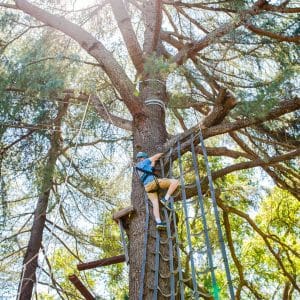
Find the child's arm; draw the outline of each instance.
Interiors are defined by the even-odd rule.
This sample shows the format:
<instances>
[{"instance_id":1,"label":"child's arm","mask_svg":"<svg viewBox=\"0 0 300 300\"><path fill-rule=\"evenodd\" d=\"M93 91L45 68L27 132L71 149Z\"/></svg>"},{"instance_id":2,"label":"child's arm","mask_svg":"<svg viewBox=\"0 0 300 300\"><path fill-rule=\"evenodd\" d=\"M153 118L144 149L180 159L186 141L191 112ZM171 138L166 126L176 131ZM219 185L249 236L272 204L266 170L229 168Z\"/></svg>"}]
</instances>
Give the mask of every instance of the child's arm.
<instances>
[{"instance_id":1,"label":"child's arm","mask_svg":"<svg viewBox=\"0 0 300 300\"><path fill-rule=\"evenodd\" d=\"M154 166L156 161L160 159L163 155L165 153L158 153L154 155L149 158L151 162L151 166Z\"/></svg>"}]
</instances>

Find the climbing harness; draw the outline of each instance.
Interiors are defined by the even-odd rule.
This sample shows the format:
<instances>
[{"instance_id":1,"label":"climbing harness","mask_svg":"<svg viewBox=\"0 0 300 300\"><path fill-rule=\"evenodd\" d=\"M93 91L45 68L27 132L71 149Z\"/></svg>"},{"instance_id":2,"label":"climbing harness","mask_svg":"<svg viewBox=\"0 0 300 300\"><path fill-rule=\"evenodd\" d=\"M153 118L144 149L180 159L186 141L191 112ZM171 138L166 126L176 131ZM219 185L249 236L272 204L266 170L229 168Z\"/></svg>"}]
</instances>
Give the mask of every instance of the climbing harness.
<instances>
[{"instance_id":1,"label":"climbing harness","mask_svg":"<svg viewBox=\"0 0 300 300\"><path fill-rule=\"evenodd\" d=\"M148 192L156 192L160 190L159 182L158 179L158 175L153 171L156 169L152 168L152 172L145 170L136 166L134 168L135 172L140 179L141 182L144 188L144 183L149 176L154 176L155 184L156 182L156 187ZM140 174L138 172L139 171L144 173L141 177Z\"/></svg>"}]
</instances>

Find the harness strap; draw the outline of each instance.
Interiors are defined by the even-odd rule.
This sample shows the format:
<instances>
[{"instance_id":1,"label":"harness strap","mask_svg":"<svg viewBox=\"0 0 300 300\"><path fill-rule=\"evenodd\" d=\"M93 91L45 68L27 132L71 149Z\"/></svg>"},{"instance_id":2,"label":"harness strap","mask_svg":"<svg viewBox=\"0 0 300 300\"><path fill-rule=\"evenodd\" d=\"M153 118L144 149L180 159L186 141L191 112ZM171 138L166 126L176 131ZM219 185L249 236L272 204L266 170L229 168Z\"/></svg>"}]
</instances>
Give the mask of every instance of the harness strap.
<instances>
[{"instance_id":1,"label":"harness strap","mask_svg":"<svg viewBox=\"0 0 300 300\"><path fill-rule=\"evenodd\" d=\"M144 183L147 177L149 176L153 176L157 177L157 175L155 173L142 169L138 167L134 167L137 168L135 169L144 173L142 176L140 176L142 182Z\"/></svg>"},{"instance_id":2,"label":"harness strap","mask_svg":"<svg viewBox=\"0 0 300 300\"><path fill-rule=\"evenodd\" d=\"M135 170L137 174L140 178L143 185L144 187L144 183L147 177L150 176L154 176L154 179L156 183L157 187L155 190L148 191L150 192L154 191L158 191L160 188L158 180L157 181L158 175L153 172L148 171L140 168L136 166L135 165ZM139 175L137 171L140 171L144 173L142 176ZM154 168L153 169L154 171Z\"/></svg>"}]
</instances>

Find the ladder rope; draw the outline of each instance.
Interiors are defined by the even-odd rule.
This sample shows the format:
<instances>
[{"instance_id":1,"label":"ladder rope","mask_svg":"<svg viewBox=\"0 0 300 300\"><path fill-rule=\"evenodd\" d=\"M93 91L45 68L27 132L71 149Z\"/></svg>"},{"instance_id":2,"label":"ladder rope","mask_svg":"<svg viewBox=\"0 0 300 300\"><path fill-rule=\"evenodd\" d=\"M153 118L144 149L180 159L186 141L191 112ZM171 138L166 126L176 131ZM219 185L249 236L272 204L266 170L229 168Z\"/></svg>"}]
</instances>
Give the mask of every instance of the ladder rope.
<instances>
[{"instance_id":1,"label":"ladder rope","mask_svg":"<svg viewBox=\"0 0 300 300\"><path fill-rule=\"evenodd\" d=\"M161 278L165 279L170 277L171 276L171 272L169 272L165 274L164 274L161 272L159 272ZM174 275L178 274L179 270L177 267L173 272L173 274L176 274Z\"/></svg>"},{"instance_id":2,"label":"ladder rope","mask_svg":"<svg viewBox=\"0 0 300 300\"><path fill-rule=\"evenodd\" d=\"M187 218L185 218L185 221L187 236L189 250L191 267L192 275L193 289L195 292L195 299L199 299L197 284L196 280L195 267L194 263L193 250L191 241L190 228L189 223ZM185 217L186 217L188 216L188 212L186 202L186 196L185 185L183 176L181 176L180 176L181 188L183 205ZM180 172L181 175L183 174L183 170L182 163L181 155L180 142L178 141L177 143L178 161Z\"/></svg>"},{"instance_id":3,"label":"ladder rope","mask_svg":"<svg viewBox=\"0 0 300 300\"><path fill-rule=\"evenodd\" d=\"M164 206L163 211L164 215L167 226L168 248L169 246L169 259L170 277L169 275L170 281L170 287L171 295L170 299L173 300L175 299L175 282L174 269L173 250L173 239L171 231L170 220L170 216L172 219L172 213L168 214L167 210ZM160 160L162 176L164 177L164 170L162 160ZM171 202L171 207L173 207L173 205Z\"/></svg>"},{"instance_id":4,"label":"ladder rope","mask_svg":"<svg viewBox=\"0 0 300 300\"><path fill-rule=\"evenodd\" d=\"M144 236L143 253L141 270L140 285L139 296L138 300L143 300L144 288L144 282L146 265L147 251L148 234L149 220L149 208L147 195L145 192L144 201L145 199L146 217L144 229Z\"/></svg>"},{"instance_id":5,"label":"ladder rope","mask_svg":"<svg viewBox=\"0 0 300 300\"><path fill-rule=\"evenodd\" d=\"M201 233L204 231L205 240L207 252L209 267L211 271L211 275L213 287L217 287L217 283L214 271L213 262L210 239L208 233L208 227L206 219L206 215L204 205L204 199L203 199L201 186L199 174L199 169L196 157L194 145L194 138L192 133L191 138L191 147L193 160L193 164L195 172L195 176L197 189L198 199L201 211L202 219L201 217L204 230ZM214 288L213 291L214 299L217 300L219 299L218 291L219 290Z\"/></svg>"},{"instance_id":6,"label":"ladder rope","mask_svg":"<svg viewBox=\"0 0 300 300\"><path fill-rule=\"evenodd\" d=\"M174 270L173 251L173 245L171 237L170 239L171 233L170 222L167 210L166 208L163 208L163 210L165 218L167 225L167 232L168 238L169 244L168 242L169 250L169 266L171 275L170 278L170 283L171 295L170 299L173 300L175 299L175 283Z\"/></svg>"},{"instance_id":7,"label":"ladder rope","mask_svg":"<svg viewBox=\"0 0 300 300\"><path fill-rule=\"evenodd\" d=\"M174 209L174 200L175 199L171 198L171 204L173 208L172 215L174 229L175 239L175 245L174 245L176 250L178 267L179 276L179 280L180 296L181 300L184 300L184 295L183 278L181 262L181 255L179 245L179 241L177 229L176 213ZM170 149L169 169L169 177L172 178L172 166L173 168L172 162L171 155L172 157L173 148Z\"/></svg>"},{"instance_id":8,"label":"ladder rope","mask_svg":"<svg viewBox=\"0 0 300 300\"><path fill-rule=\"evenodd\" d=\"M156 232L155 252L155 267L154 284L154 290L152 299L155 300L157 300L158 291L158 287L159 271L159 258L160 258L159 254L160 238L160 234L158 230Z\"/></svg>"},{"instance_id":9,"label":"ladder rope","mask_svg":"<svg viewBox=\"0 0 300 300\"><path fill-rule=\"evenodd\" d=\"M202 150L207 173L207 175L209 183L209 187L214 211L217 228L219 241L221 249L222 256L225 268L226 276L228 284L230 299L233 300L235 299L233 286L230 271L229 265L226 252L225 245L222 232L220 220L215 194L211 172L209 164L208 159L207 153L202 134L201 129L199 126L199 137Z\"/></svg>"},{"instance_id":10,"label":"ladder rope","mask_svg":"<svg viewBox=\"0 0 300 300\"><path fill-rule=\"evenodd\" d=\"M161 295L166 298L171 299L172 299L171 296L172 298L172 293L166 294L168 293L165 293L161 290L159 286L158 285L158 289ZM177 296L178 292L179 291L176 291L173 296Z\"/></svg>"}]
</instances>

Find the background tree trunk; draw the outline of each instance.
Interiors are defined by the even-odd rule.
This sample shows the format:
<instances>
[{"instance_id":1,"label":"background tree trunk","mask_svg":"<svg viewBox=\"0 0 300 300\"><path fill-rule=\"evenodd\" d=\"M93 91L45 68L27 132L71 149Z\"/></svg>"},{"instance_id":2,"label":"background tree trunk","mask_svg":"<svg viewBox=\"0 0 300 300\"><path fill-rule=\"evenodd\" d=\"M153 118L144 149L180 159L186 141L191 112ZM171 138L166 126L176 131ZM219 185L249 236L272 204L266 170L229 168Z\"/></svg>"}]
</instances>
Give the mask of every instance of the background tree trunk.
<instances>
[{"instance_id":1,"label":"background tree trunk","mask_svg":"<svg viewBox=\"0 0 300 300\"><path fill-rule=\"evenodd\" d=\"M36 272L38 264L38 257L42 242L47 210L50 194L53 184L53 179L55 170L56 162L61 150L61 144L60 127L62 118L66 112L68 105L66 104L62 104L54 121L54 130L50 140L50 146L47 157L48 157L43 173L43 178L41 187L41 191L39 196L34 214L34 217L27 249L24 258L19 287L19 298L17 299L24 300L31 299L34 284L36 283Z\"/></svg>"}]
</instances>

